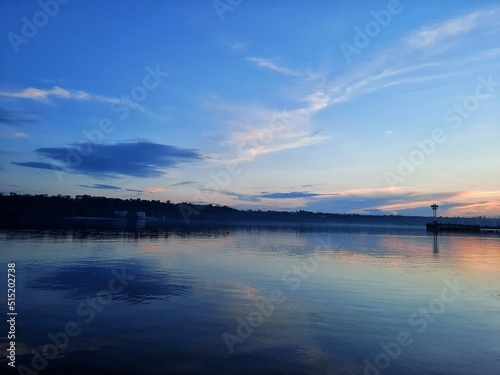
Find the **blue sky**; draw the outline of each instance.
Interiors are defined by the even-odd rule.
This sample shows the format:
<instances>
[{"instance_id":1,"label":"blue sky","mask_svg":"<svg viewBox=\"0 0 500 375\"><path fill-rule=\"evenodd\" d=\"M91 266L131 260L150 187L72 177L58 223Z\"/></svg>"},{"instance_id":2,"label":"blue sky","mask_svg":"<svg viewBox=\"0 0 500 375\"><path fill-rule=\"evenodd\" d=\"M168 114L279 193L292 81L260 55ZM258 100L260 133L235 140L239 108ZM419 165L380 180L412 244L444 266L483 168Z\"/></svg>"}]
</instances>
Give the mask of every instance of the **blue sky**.
<instances>
[{"instance_id":1,"label":"blue sky","mask_svg":"<svg viewBox=\"0 0 500 375\"><path fill-rule=\"evenodd\" d=\"M496 1L287 1L107 1L48 0L36 2L3 2L0 18L0 192L88 195L216 203L242 208L368 213L430 214L430 204L437 201L442 215L477 216L500 216L500 94L500 7Z\"/></svg>"}]
</instances>

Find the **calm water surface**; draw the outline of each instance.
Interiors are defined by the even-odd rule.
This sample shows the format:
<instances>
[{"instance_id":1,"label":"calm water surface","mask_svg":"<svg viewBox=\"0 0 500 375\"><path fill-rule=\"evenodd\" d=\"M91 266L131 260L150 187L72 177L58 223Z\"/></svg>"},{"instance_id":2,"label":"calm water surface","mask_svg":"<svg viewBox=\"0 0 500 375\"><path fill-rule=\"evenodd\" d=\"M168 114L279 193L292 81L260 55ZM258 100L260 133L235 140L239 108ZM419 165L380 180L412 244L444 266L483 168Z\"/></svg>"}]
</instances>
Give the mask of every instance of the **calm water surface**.
<instances>
[{"instance_id":1,"label":"calm water surface","mask_svg":"<svg viewBox=\"0 0 500 375\"><path fill-rule=\"evenodd\" d=\"M98 230L36 231L0 231L0 278L3 282L0 309L6 317L7 262L15 262L17 282L16 363L41 374L403 374L499 374L500 362L500 235L439 235L435 242L433 236L420 229L328 228L243 228L130 232ZM2 318L0 373L14 373L5 360L7 326ZM71 337L64 332L69 323Z\"/></svg>"}]
</instances>

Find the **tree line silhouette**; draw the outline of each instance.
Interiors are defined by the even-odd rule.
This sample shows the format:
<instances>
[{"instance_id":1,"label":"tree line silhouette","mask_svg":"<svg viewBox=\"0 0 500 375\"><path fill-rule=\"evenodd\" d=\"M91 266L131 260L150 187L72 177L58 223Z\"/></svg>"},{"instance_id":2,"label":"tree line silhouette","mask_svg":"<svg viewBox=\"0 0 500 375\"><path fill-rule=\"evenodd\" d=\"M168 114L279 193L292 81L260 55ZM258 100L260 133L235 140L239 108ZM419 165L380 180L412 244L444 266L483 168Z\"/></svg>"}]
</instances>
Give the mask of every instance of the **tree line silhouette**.
<instances>
[{"instance_id":1,"label":"tree line silhouette","mask_svg":"<svg viewBox=\"0 0 500 375\"><path fill-rule=\"evenodd\" d=\"M188 224L193 222L212 221L296 222L303 223L332 223L353 224L424 225L429 221L429 217L393 215L370 215L312 212L301 210L294 211L256 210L240 210L226 206L213 204L173 203L169 201L134 199L108 198L100 196L80 195L73 197L66 195L60 195L50 196L46 194L0 194L0 219L4 222L17 219L60 218L78 217L89 218L124 218L132 220L138 219L137 212L144 212L147 218ZM448 218L450 222L476 221L479 219L465 218Z\"/></svg>"}]
</instances>

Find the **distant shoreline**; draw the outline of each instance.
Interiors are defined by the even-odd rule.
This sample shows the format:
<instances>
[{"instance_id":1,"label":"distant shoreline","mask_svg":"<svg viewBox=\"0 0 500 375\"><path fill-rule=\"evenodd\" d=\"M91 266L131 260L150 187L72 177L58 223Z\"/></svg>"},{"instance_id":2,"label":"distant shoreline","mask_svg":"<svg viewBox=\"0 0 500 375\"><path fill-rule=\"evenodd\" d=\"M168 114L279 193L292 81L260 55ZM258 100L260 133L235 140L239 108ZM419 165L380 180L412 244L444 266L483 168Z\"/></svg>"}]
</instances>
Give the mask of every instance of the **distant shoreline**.
<instances>
[{"instance_id":1,"label":"distant shoreline","mask_svg":"<svg viewBox=\"0 0 500 375\"><path fill-rule=\"evenodd\" d=\"M127 226L143 227L148 226L194 226L199 225L220 226L236 224L270 226L277 225L308 225L325 226L338 225L349 226L358 225L378 227L420 227L425 229L425 225L434 219L430 217L393 215L367 215L359 214L312 212L302 210L286 211L239 210L232 207L209 204L173 203L169 201L110 198L86 195L79 195L75 197L59 195L55 196L41 195L19 195L13 193L9 195L0 194L0 228L14 228L40 224L56 228L74 226L76 221L82 221L90 225L91 221L100 223L114 222L117 229ZM437 220L442 223L499 227L500 220L491 218L438 217Z\"/></svg>"}]
</instances>

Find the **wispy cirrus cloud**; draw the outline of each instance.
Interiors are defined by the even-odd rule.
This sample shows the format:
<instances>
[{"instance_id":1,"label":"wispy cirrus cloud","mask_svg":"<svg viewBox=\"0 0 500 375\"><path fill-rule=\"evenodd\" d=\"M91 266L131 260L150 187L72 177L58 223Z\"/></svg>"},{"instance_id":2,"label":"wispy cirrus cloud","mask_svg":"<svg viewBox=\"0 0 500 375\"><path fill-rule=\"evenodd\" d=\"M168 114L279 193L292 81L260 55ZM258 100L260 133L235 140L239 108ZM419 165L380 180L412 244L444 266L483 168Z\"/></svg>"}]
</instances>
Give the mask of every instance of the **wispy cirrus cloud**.
<instances>
[{"instance_id":1,"label":"wispy cirrus cloud","mask_svg":"<svg viewBox=\"0 0 500 375\"><path fill-rule=\"evenodd\" d=\"M183 186L193 184L197 182L193 181L174 181L176 182L172 182L167 185L169 187L179 186Z\"/></svg>"},{"instance_id":2,"label":"wispy cirrus cloud","mask_svg":"<svg viewBox=\"0 0 500 375\"><path fill-rule=\"evenodd\" d=\"M33 113L25 111L17 110L10 110L0 107L0 138L21 139L27 139L30 137L28 131L20 131L21 128L25 129L25 125L31 125L37 123L38 121L34 119Z\"/></svg>"},{"instance_id":3,"label":"wispy cirrus cloud","mask_svg":"<svg viewBox=\"0 0 500 375\"><path fill-rule=\"evenodd\" d=\"M301 198L309 198L319 196L323 194L299 191L293 191L291 192L272 192L274 193L267 192L263 192L258 196L262 198L275 199L280 199Z\"/></svg>"},{"instance_id":4,"label":"wispy cirrus cloud","mask_svg":"<svg viewBox=\"0 0 500 375\"><path fill-rule=\"evenodd\" d=\"M252 202L261 202L264 200L291 200L296 199L311 198L324 195L325 194L316 193L305 191L279 192L261 192L257 194L249 194L239 193L228 191L220 191L225 195L235 197L240 200Z\"/></svg>"},{"instance_id":5,"label":"wispy cirrus cloud","mask_svg":"<svg viewBox=\"0 0 500 375\"><path fill-rule=\"evenodd\" d=\"M142 193L143 191L144 190L136 189L132 189L128 188L124 190L126 191L133 192Z\"/></svg>"},{"instance_id":6,"label":"wispy cirrus cloud","mask_svg":"<svg viewBox=\"0 0 500 375\"><path fill-rule=\"evenodd\" d=\"M0 138L4 138L21 139L25 139L29 138L29 134L25 132L13 131L8 130L6 131L0 131Z\"/></svg>"},{"instance_id":7,"label":"wispy cirrus cloud","mask_svg":"<svg viewBox=\"0 0 500 375\"><path fill-rule=\"evenodd\" d=\"M228 45L229 48L233 50L243 50L247 48L247 44L242 42L233 42Z\"/></svg>"},{"instance_id":8,"label":"wispy cirrus cloud","mask_svg":"<svg viewBox=\"0 0 500 375\"><path fill-rule=\"evenodd\" d=\"M313 145L329 138L325 135L323 135L316 132L290 132L276 136L274 140L268 143L254 143L253 129L247 132L239 132L234 134L231 142L238 144L245 145L240 150L236 158L231 161L234 162L245 162L250 161L260 156L274 153L286 150L295 149Z\"/></svg>"},{"instance_id":9,"label":"wispy cirrus cloud","mask_svg":"<svg viewBox=\"0 0 500 375\"><path fill-rule=\"evenodd\" d=\"M463 76L464 63L469 54L459 61L442 60L435 58L435 54L426 54L426 47L433 48L438 45L460 40L460 37L476 29L491 26L498 22L494 16L498 12L497 8L473 12L464 16L450 18L438 24L423 27L390 44L386 49L371 58L369 62L349 66L341 75L337 74L332 77L331 73L320 70L313 74L306 68L307 74L278 64L269 59L261 57L246 57L248 61L260 67L272 70L284 75L299 77L300 84L287 90L291 97L296 97L296 103L290 103L291 110L281 111L281 116L286 119L286 129L282 131L273 131L272 138L262 142L261 135L269 132L269 125L274 121L277 111L262 107L238 105L225 105L227 126L230 130L223 143L234 147L231 155L222 155L222 159L240 162L253 160L258 156L295 148L309 146L328 139L326 132L319 131L314 125L313 117L320 112L342 104L355 101L364 96L397 86L419 85L452 79ZM481 57L492 60L498 55L498 51L493 50ZM416 52L421 55L415 59Z\"/></svg>"},{"instance_id":10,"label":"wispy cirrus cloud","mask_svg":"<svg viewBox=\"0 0 500 375\"><path fill-rule=\"evenodd\" d=\"M38 122L33 119L32 113L21 111L8 110L4 108L0 108L0 125L13 126L19 126L27 124L32 124Z\"/></svg>"},{"instance_id":11,"label":"wispy cirrus cloud","mask_svg":"<svg viewBox=\"0 0 500 375\"><path fill-rule=\"evenodd\" d=\"M174 146L159 144L147 141L137 141L112 144L100 144L94 145L91 152L87 156L82 156L77 145L70 145L66 147L40 148L34 151L45 159L51 159L55 164L36 162L12 163L19 166L43 169L53 169L100 178L109 177L114 178L128 176L144 178L159 177L163 175L165 169L174 167L181 163L195 162L203 159L197 150L179 148Z\"/></svg>"},{"instance_id":12,"label":"wispy cirrus cloud","mask_svg":"<svg viewBox=\"0 0 500 375\"><path fill-rule=\"evenodd\" d=\"M471 56L466 49L460 58L455 57L451 60L437 57L438 53L453 47L459 51L469 42L462 37L480 29L483 33L490 33L500 25L500 7L476 11L462 16L450 18L439 23L422 27L402 37L371 58L369 62L353 65L342 74L331 79L324 77L319 86L312 80L310 94L303 95L303 100L309 104L303 111L317 112L336 105L352 101L366 94L372 94L381 90L398 85L419 84L459 77L463 75L467 64L477 64L478 60L494 60L500 52L496 47ZM492 35L484 36L495 38Z\"/></svg>"},{"instance_id":13,"label":"wispy cirrus cloud","mask_svg":"<svg viewBox=\"0 0 500 375\"><path fill-rule=\"evenodd\" d=\"M79 185L77 186L88 188L96 189L111 190L121 190L121 187L112 185L102 184L96 184L92 185Z\"/></svg>"},{"instance_id":14,"label":"wispy cirrus cloud","mask_svg":"<svg viewBox=\"0 0 500 375\"><path fill-rule=\"evenodd\" d=\"M477 11L464 16L457 17L432 25L424 27L407 36L403 40L408 47L415 49L420 49L432 47L440 43L449 42L451 39L468 33L479 27L484 26L492 21L491 16L498 12L498 10L493 9L489 10Z\"/></svg>"},{"instance_id":15,"label":"wispy cirrus cloud","mask_svg":"<svg viewBox=\"0 0 500 375\"><path fill-rule=\"evenodd\" d=\"M256 66L266 68L274 71L284 75L297 77L301 75L300 72L284 66L280 66L276 64L269 59L260 57L247 57L246 60L255 64Z\"/></svg>"},{"instance_id":16,"label":"wispy cirrus cloud","mask_svg":"<svg viewBox=\"0 0 500 375\"><path fill-rule=\"evenodd\" d=\"M17 91L0 91L0 96L11 98L17 98L33 100L48 103L50 103L52 98L56 98L87 101L96 101L108 103L118 103L121 101L117 98L107 97L86 92L82 90L67 89L57 86L55 86L49 89L42 89L31 87Z\"/></svg>"},{"instance_id":17,"label":"wispy cirrus cloud","mask_svg":"<svg viewBox=\"0 0 500 375\"><path fill-rule=\"evenodd\" d=\"M164 188L156 187L152 187L142 191L143 194L149 194L161 192L165 190Z\"/></svg>"},{"instance_id":18,"label":"wispy cirrus cloud","mask_svg":"<svg viewBox=\"0 0 500 375\"><path fill-rule=\"evenodd\" d=\"M455 204L455 206L447 210L449 216L489 216L500 217L500 201L496 200L493 201L489 200L486 201L477 202L471 203L466 203L462 202Z\"/></svg>"},{"instance_id":19,"label":"wispy cirrus cloud","mask_svg":"<svg viewBox=\"0 0 500 375\"><path fill-rule=\"evenodd\" d=\"M229 149L225 151L220 151L217 159L237 163L251 161L260 156L286 150L309 146L328 139L323 129L315 129L310 122L310 112L299 109L278 111L268 109L263 107L234 105L223 103L212 103L213 108L218 107L223 114L227 127L230 131L221 144Z\"/></svg>"},{"instance_id":20,"label":"wispy cirrus cloud","mask_svg":"<svg viewBox=\"0 0 500 375\"><path fill-rule=\"evenodd\" d=\"M296 112L307 114L311 116L320 111L341 104L353 101L364 95L371 94L392 86L410 84L420 84L426 81L442 80L457 75L457 73L441 74L426 74L424 73L442 65L437 62L433 62L409 65L402 67L399 62L395 64L390 63L372 67L363 67L341 77L338 77L330 82L325 83L319 88L312 88L312 94L303 97L303 101L308 104Z\"/></svg>"},{"instance_id":21,"label":"wispy cirrus cloud","mask_svg":"<svg viewBox=\"0 0 500 375\"><path fill-rule=\"evenodd\" d=\"M456 216L461 215L466 216L487 215L500 217L500 190L472 190L468 191L464 191L459 193L454 197L453 202L456 204L448 210L448 214Z\"/></svg>"}]
</instances>

